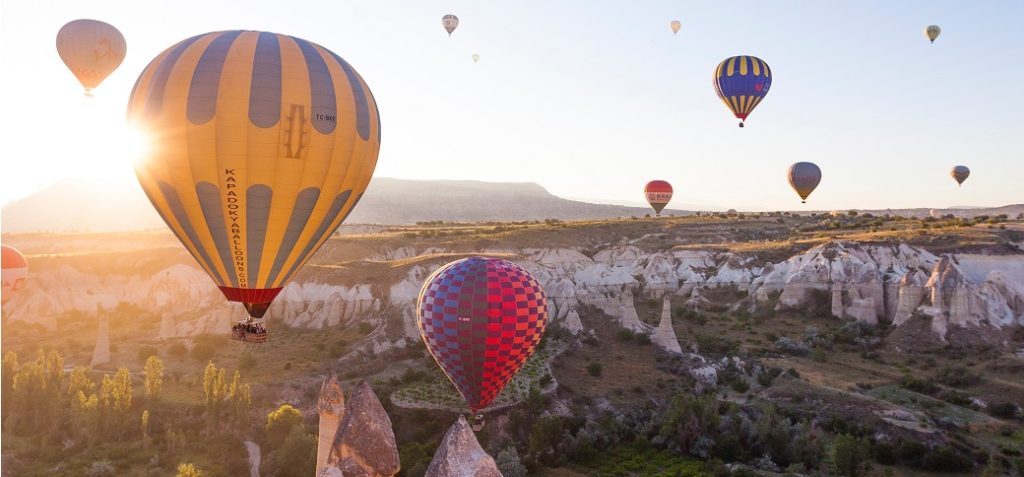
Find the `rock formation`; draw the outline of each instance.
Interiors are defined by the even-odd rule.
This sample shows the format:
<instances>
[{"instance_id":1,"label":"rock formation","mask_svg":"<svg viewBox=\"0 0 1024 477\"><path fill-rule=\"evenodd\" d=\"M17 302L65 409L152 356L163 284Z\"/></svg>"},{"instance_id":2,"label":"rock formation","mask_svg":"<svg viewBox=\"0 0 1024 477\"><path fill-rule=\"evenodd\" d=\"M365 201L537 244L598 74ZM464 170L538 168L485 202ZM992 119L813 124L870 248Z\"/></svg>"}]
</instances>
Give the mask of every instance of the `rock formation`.
<instances>
[{"instance_id":1,"label":"rock formation","mask_svg":"<svg viewBox=\"0 0 1024 477\"><path fill-rule=\"evenodd\" d=\"M318 443L316 467L318 473L327 467L327 461L334 443L335 436L341 420L345 413L345 402L344 395L335 373L332 371L322 384L318 402L319 424Z\"/></svg>"},{"instance_id":2,"label":"rock formation","mask_svg":"<svg viewBox=\"0 0 1024 477\"><path fill-rule=\"evenodd\" d=\"M100 312L98 323L98 334L90 364L91 367L96 367L110 362L109 320L105 313Z\"/></svg>"},{"instance_id":3,"label":"rock formation","mask_svg":"<svg viewBox=\"0 0 1024 477\"><path fill-rule=\"evenodd\" d=\"M495 460L484 451L464 417L460 416L456 422L451 426L437 450L426 472L424 477L498 477L502 476L496 465Z\"/></svg>"},{"instance_id":4,"label":"rock formation","mask_svg":"<svg viewBox=\"0 0 1024 477\"><path fill-rule=\"evenodd\" d=\"M652 337L652 342L669 352L677 354L681 354L682 350L680 346L672 324L670 295L666 295L663 299L663 308L660 321L658 327L656 328Z\"/></svg>"},{"instance_id":5,"label":"rock formation","mask_svg":"<svg viewBox=\"0 0 1024 477\"><path fill-rule=\"evenodd\" d=\"M327 460L327 466L338 470L346 477L390 477L396 475L400 469L399 456L391 421L380 402L366 381L363 381L350 392L350 397L345 406L344 415L335 435L331 451Z\"/></svg>"}]
</instances>

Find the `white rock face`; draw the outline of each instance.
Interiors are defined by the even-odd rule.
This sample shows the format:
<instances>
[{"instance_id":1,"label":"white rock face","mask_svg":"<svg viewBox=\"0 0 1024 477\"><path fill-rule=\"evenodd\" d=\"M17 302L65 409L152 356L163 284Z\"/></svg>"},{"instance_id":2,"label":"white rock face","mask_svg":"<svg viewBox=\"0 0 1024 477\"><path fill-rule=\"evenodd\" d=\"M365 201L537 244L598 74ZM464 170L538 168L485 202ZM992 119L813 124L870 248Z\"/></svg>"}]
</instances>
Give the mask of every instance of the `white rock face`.
<instances>
[{"instance_id":1,"label":"white rock face","mask_svg":"<svg viewBox=\"0 0 1024 477\"><path fill-rule=\"evenodd\" d=\"M682 354L682 350L672 325L670 296L666 295L663 299L663 308L661 318L659 324L652 337L652 342L668 352L678 354Z\"/></svg>"},{"instance_id":2,"label":"white rock face","mask_svg":"<svg viewBox=\"0 0 1024 477\"><path fill-rule=\"evenodd\" d=\"M498 469L494 459L485 452L480 445L474 433L463 416L461 416L449 429L434 455L430 464L424 475L428 477L501 477L502 475Z\"/></svg>"}]
</instances>

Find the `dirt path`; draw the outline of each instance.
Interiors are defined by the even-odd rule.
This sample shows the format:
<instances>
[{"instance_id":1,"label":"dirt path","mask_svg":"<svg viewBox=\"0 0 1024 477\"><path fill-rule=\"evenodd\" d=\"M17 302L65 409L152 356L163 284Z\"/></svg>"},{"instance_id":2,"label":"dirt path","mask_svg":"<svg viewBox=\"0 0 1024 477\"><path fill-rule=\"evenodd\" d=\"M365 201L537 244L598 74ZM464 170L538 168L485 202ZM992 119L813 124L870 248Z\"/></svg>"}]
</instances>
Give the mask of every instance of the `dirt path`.
<instances>
[{"instance_id":1,"label":"dirt path","mask_svg":"<svg viewBox=\"0 0 1024 477\"><path fill-rule=\"evenodd\" d=\"M250 471L250 477L260 477L259 469L261 458L261 451L258 444L250 440L246 440L245 445L249 455Z\"/></svg>"}]
</instances>

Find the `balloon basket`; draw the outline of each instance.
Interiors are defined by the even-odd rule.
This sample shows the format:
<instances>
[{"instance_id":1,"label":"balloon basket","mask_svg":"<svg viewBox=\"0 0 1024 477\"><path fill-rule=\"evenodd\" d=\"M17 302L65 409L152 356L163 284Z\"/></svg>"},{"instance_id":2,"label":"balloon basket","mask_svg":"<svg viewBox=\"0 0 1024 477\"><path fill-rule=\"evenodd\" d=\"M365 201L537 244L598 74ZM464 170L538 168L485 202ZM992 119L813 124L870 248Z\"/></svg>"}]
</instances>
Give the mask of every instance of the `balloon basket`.
<instances>
[{"instance_id":1,"label":"balloon basket","mask_svg":"<svg viewBox=\"0 0 1024 477\"><path fill-rule=\"evenodd\" d=\"M239 322L232 326L230 338L233 340L249 343L265 343L267 340L268 333L262 324L250 319L243 322Z\"/></svg>"},{"instance_id":2,"label":"balloon basket","mask_svg":"<svg viewBox=\"0 0 1024 477\"><path fill-rule=\"evenodd\" d=\"M484 426L485 422L483 414L476 414L469 419L471 428L474 432L479 432Z\"/></svg>"}]
</instances>

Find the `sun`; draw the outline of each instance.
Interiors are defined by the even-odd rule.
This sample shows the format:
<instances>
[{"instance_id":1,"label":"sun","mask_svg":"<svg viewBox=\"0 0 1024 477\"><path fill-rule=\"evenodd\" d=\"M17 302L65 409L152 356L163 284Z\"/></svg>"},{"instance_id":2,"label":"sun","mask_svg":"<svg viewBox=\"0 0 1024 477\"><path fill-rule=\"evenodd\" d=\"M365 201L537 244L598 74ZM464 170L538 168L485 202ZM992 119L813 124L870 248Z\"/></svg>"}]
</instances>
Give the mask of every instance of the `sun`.
<instances>
[{"instance_id":1,"label":"sun","mask_svg":"<svg viewBox=\"0 0 1024 477\"><path fill-rule=\"evenodd\" d=\"M117 145L117 155L133 165L144 159L152 147L152 143L148 133L141 128L131 125L125 125L119 133L119 140L116 141Z\"/></svg>"}]
</instances>

